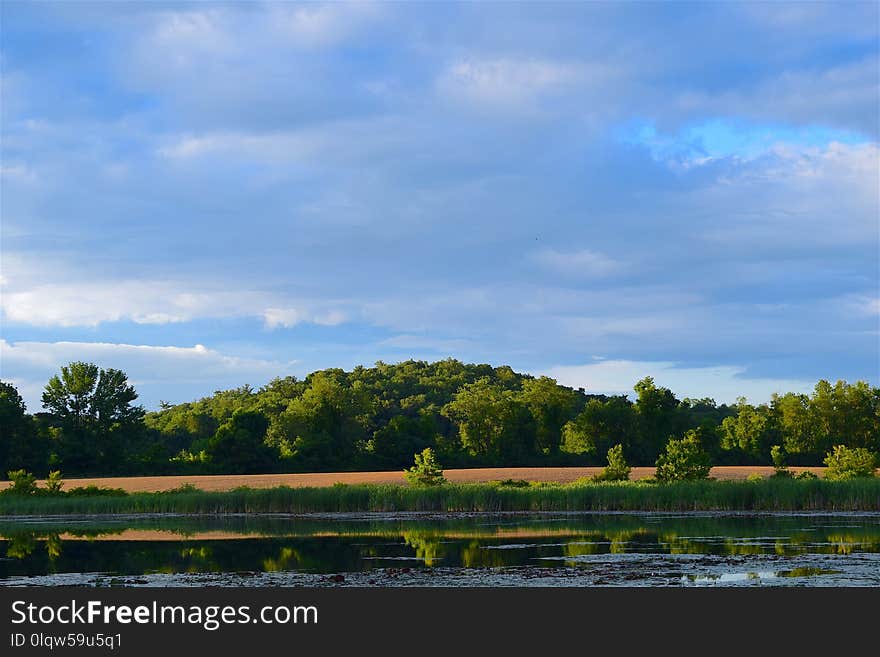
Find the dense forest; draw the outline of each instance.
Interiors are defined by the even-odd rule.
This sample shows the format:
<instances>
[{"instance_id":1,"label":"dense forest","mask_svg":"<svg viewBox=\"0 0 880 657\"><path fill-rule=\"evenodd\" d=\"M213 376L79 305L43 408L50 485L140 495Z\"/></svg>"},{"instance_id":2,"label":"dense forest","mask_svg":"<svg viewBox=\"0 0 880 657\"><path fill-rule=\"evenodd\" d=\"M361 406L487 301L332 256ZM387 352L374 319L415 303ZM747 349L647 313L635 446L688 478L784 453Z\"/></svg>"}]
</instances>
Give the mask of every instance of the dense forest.
<instances>
[{"instance_id":1,"label":"dense forest","mask_svg":"<svg viewBox=\"0 0 880 657\"><path fill-rule=\"evenodd\" d=\"M792 465L818 465L834 444L880 452L880 389L865 382L818 381L812 394L775 394L769 404L752 405L742 398L733 407L710 399L680 399L648 377L636 382L633 396L606 396L558 385L553 379L520 374L505 366L466 364L449 359L433 363L417 361L314 372L301 380L295 377L278 378L259 389L244 386L181 405L162 404L161 410L148 413L136 405L137 393L123 372L80 362L70 363L48 382L42 395L43 411L30 415L14 385L0 381L0 473L21 468L41 475L58 468L68 475L289 472L398 469L411 465L415 453L432 446L444 467L575 465L602 465L608 448L621 443L627 460L634 465L653 465L670 438L695 436L716 464L770 464L772 446L780 445Z\"/></svg>"}]
</instances>

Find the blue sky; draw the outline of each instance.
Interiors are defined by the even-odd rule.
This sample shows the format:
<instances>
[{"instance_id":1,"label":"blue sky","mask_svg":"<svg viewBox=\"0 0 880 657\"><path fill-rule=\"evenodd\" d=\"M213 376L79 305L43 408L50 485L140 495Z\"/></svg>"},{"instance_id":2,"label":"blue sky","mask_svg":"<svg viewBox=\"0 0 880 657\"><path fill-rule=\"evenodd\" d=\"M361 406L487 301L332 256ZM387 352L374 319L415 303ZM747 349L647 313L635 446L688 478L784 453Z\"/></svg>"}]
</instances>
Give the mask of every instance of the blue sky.
<instances>
[{"instance_id":1,"label":"blue sky","mask_svg":"<svg viewBox=\"0 0 880 657\"><path fill-rule=\"evenodd\" d=\"M72 359L125 369L148 407L201 397L219 389L322 368L453 356L466 361L502 364L598 392L626 392L646 373L681 396L766 401L773 391L809 391L818 378L880 381L880 253L878 4L874 3L442 3L4 3L2 10L2 263L2 377L17 384L33 412L47 378Z\"/></svg>"}]
</instances>

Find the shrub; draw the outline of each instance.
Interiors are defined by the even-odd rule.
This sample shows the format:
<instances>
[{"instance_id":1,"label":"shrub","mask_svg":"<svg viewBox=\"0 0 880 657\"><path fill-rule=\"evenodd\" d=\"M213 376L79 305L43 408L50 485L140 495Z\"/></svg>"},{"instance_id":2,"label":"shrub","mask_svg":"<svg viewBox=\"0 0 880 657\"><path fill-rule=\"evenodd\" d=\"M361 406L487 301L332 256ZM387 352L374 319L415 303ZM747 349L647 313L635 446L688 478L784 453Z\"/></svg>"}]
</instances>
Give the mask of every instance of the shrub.
<instances>
[{"instance_id":1,"label":"shrub","mask_svg":"<svg viewBox=\"0 0 880 657\"><path fill-rule=\"evenodd\" d=\"M79 487L73 488L67 491L67 496L74 497L116 497L127 496L128 492L123 489L119 488L100 487L95 485L90 485L85 487Z\"/></svg>"},{"instance_id":2,"label":"shrub","mask_svg":"<svg viewBox=\"0 0 880 657\"><path fill-rule=\"evenodd\" d=\"M495 482L491 482L500 487L525 488L530 487L531 483L526 480L518 479L507 478L509 479L502 480Z\"/></svg>"},{"instance_id":3,"label":"shrub","mask_svg":"<svg viewBox=\"0 0 880 657\"><path fill-rule=\"evenodd\" d=\"M801 480L811 480L818 479L817 475L811 471L806 470L801 472L794 476L794 479Z\"/></svg>"},{"instance_id":4,"label":"shrub","mask_svg":"<svg viewBox=\"0 0 880 657\"><path fill-rule=\"evenodd\" d=\"M596 475L593 479L596 481L625 481L629 479L631 469L624 457L623 452L623 447L620 443L609 449L607 453L607 460L608 464L600 474Z\"/></svg>"},{"instance_id":5,"label":"shrub","mask_svg":"<svg viewBox=\"0 0 880 657\"><path fill-rule=\"evenodd\" d=\"M63 484L62 475L60 470L54 470L49 472L45 488L48 495L56 495L61 494Z\"/></svg>"},{"instance_id":6,"label":"shrub","mask_svg":"<svg viewBox=\"0 0 880 657\"><path fill-rule=\"evenodd\" d=\"M164 491L165 494L186 494L199 493L204 492L189 481L185 483L181 484L174 488Z\"/></svg>"},{"instance_id":7,"label":"shrub","mask_svg":"<svg viewBox=\"0 0 880 657\"><path fill-rule=\"evenodd\" d=\"M13 485L6 490L7 494L19 496L33 495L37 493L38 489L36 483L36 477L23 469L10 471L6 474Z\"/></svg>"},{"instance_id":8,"label":"shrub","mask_svg":"<svg viewBox=\"0 0 880 657\"><path fill-rule=\"evenodd\" d=\"M404 471L405 478L410 485L423 486L437 486L446 482L441 466L437 463L434 451L430 448L425 448L421 453L415 454L415 465L409 469Z\"/></svg>"},{"instance_id":9,"label":"shrub","mask_svg":"<svg viewBox=\"0 0 880 657\"><path fill-rule=\"evenodd\" d=\"M765 478L759 473L752 473L747 476L746 480L749 481L761 481Z\"/></svg>"},{"instance_id":10,"label":"shrub","mask_svg":"<svg viewBox=\"0 0 880 657\"><path fill-rule=\"evenodd\" d=\"M670 439L667 444L665 453L660 455L656 463L656 478L662 482L707 479L711 466L711 461L709 456L702 447L695 431L688 431L682 439Z\"/></svg>"},{"instance_id":11,"label":"shrub","mask_svg":"<svg viewBox=\"0 0 880 657\"><path fill-rule=\"evenodd\" d=\"M861 477L873 477L876 464L876 456L864 448L849 448L843 445L836 445L825 457L824 462L827 467L825 478L831 480L846 480Z\"/></svg>"},{"instance_id":12,"label":"shrub","mask_svg":"<svg viewBox=\"0 0 880 657\"><path fill-rule=\"evenodd\" d=\"M792 477L792 473L785 464L786 454L782 446L778 445L772 445L770 452L775 472L773 476L780 478L788 478Z\"/></svg>"}]
</instances>

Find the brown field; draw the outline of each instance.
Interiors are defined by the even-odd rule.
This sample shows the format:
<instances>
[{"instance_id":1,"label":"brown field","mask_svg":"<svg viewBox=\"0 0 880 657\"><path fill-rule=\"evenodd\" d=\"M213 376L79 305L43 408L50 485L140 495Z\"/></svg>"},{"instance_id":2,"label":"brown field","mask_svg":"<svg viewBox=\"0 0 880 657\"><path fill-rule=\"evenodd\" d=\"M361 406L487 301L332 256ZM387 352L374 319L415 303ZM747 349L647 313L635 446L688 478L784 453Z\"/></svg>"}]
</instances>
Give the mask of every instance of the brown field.
<instances>
[{"instance_id":1,"label":"brown field","mask_svg":"<svg viewBox=\"0 0 880 657\"><path fill-rule=\"evenodd\" d=\"M93 485L114 488L121 488L129 492L145 492L169 490L185 484L191 484L204 491L222 491L244 486L255 488L270 488L284 485L292 487L317 487L330 486L336 483L357 484L401 484L405 482L402 471L372 472L305 473L291 474L160 476L65 479L64 488L69 488ZM457 483L475 483L509 479L543 482L570 482L599 473L602 467L553 467L535 468L524 467L520 468L498 468L452 469L443 471L448 480ZM717 466L712 468L710 476L719 480L742 480L755 472L767 477L774 472L771 466ZM633 467L630 479L639 480L654 475L655 467ZM824 467L791 467L792 472L808 470L822 476ZM0 489L7 487L9 482L0 482Z\"/></svg>"}]
</instances>

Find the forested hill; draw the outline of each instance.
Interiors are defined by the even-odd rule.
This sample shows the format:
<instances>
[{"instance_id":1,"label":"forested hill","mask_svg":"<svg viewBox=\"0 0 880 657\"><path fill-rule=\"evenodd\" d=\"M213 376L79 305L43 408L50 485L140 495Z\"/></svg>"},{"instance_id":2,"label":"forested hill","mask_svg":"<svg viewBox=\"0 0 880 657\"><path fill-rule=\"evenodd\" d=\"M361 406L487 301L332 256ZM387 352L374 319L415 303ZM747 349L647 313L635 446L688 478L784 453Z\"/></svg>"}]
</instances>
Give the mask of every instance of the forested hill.
<instances>
[{"instance_id":1,"label":"forested hill","mask_svg":"<svg viewBox=\"0 0 880 657\"><path fill-rule=\"evenodd\" d=\"M444 467L604 464L606 451L618 443L632 465L653 465L670 437L695 436L716 464L769 464L771 446L782 445L791 464L821 464L824 454L836 443L880 452L880 389L863 382L818 382L812 395L780 394L767 405L717 405L712 399L680 399L648 377L635 384L633 396L603 396L558 385L554 380L515 373L510 367L469 364L450 359L432 363L417 361L314 372L301 381L294 377L278 378L258 390L245 386L147 414L134 404L136 393L119 370L99 370L93 365L73 362L47 384L43 402L49 412L28 416L14 387L3 382L0 397L3 431L0 449L1 471L22 467L40 474L57 467L66 475L93 474L230 473L397 469L411 465L415 453L432 446ZM72 397L66 386L75 384L87 392Z\"/></svg>"}]
</instances>

